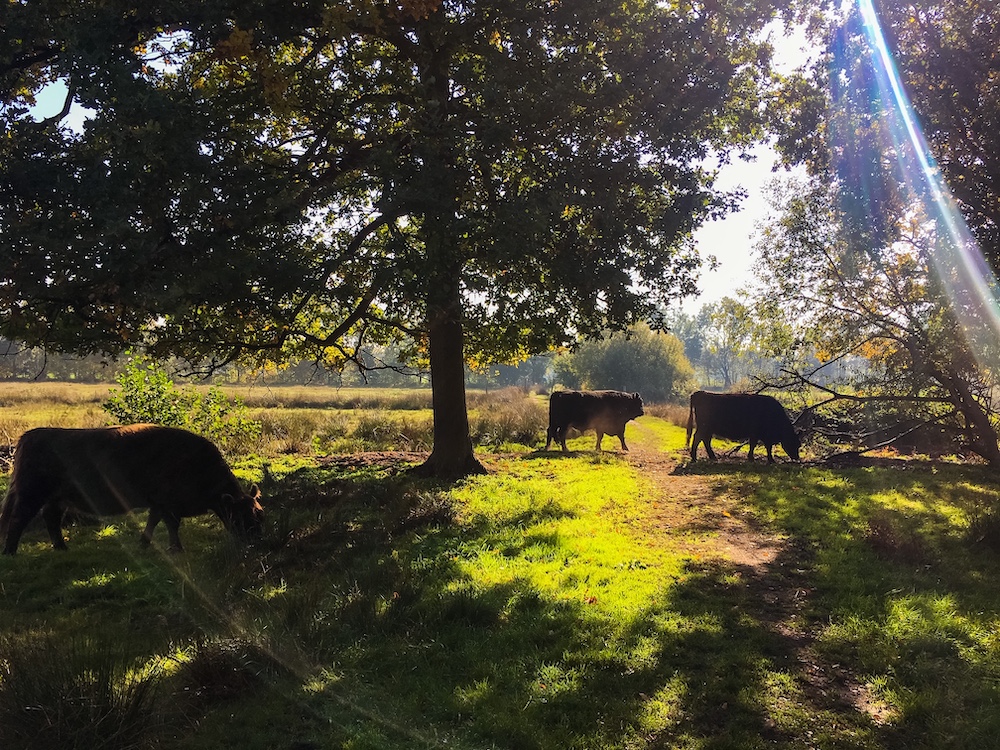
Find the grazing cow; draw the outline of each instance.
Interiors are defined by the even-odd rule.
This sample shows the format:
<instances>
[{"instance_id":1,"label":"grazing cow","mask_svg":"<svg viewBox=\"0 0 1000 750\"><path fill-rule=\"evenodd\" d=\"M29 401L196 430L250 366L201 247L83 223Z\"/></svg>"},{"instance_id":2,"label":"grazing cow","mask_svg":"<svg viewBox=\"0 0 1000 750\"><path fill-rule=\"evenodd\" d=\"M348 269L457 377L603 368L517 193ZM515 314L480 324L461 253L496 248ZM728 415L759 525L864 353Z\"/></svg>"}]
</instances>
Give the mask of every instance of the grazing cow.
<instances>
[{"instance_id":1,"label":"grazing cow","mask_svg":"<svg viewBox=\"0 0 1000 750\"><path fill-rule=\"evenodd\" d=\"M709 458L715 460L716 456L711 447L711 438L717 436L736 441L749 440L749 451L748 460L753 460L753 452L759 442L766 447L768 462L773 463L772 446L779 443L791 459L799 460L800 439L796 434L785 410L777 400L770 396L754 394L720 394L698 391L691 395L686 445L690 441L691 462L696 461L698 444L703 443ZM696 425L692 442L692 426Z\"/></svg>"},{"instance_id":2,"label":"grazing cow","mask_svg":"<svg viewBox=\"0 0 1000 750\"><path fill-rule=\"evenodd\" d=\"M572 427L581 431L595 429L597 436L596 449L600 451L604 434L619 436L623 452L628 450L625 440L625 426L627 422L644 414L642 401L638 393L625 393L611 390L597 391L575 391L567 390L553 392L550 397L546 451L554 439L560 442L563 452L567 451L566 438L568 429Z\"/></svg>"},{"instance_id":3,"label":"grazing cow","mask_svg":"<svg viewBox=\"0 0 1000 750\"><path fill-rule=\"evenodd\" d=\"M0 536L5 536L4 554L15 555L23 530L40 510L55 549L66 550L61 525L64 509L71 508L89 515L114 515L149 507L148 521L139 541L147 546L160 519L167 525L171 551L183 549L177 532L182 518L214 511L233 535L244 538L261 535L263 510L258 501L260 494L255 485L247 495L242 489L217 447L205 438L185 430L145 424L127 426L91 429L37 428L24 433L17 444L6 500L0 515Z\"/></svg>"}]
</instances>

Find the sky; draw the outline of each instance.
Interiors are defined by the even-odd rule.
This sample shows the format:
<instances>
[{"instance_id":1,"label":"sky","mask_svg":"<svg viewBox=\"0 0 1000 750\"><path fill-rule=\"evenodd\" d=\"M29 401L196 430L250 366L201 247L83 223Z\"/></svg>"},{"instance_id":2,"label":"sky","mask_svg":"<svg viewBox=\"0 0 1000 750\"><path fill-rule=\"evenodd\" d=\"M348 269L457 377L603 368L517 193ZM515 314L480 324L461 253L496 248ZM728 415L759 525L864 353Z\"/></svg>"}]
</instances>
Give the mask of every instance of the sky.
<instances>
[{"instance_id":1,"label":"sky","mask_svg":"<svg viewBox=\"0 0 1000 750\"><path fill-rule=\"evenodd\" d=\"M768 182L781 176L782 171L775 173L772 169L776 161L776 154L770 146L763 144L752 150L755 161L747 162L736 160L721 168L716 183L717 188L728 191L741 186L746 193L739 211L730 214L723 219L707 223L695 233L694 238L702 259L715 255L719 267L713 271L704 265L698 285L701 295L683 301L680 309L689 314L695 314L705 304L717 301L726 296L734 296L738 290L752 282L753 248L755 226L768 217L768 208L763 189ZM789 72L805 63L813 51L801 30L786 33L777 29L773 34L776 68L783 72Z\"/></svg>"},{"instance_id":2,"label":"sky","mask_svg":"<svg viewBox=\"0 0 1000 750\"><path fill-rule=\"evenodd\" d=\"M681 307L687 314L694 314L705 304L717 301L725 296L735 296L736 292L752 280L753 244L756 225L767 217L768 206L764 196L764 185L779 176L771 171L777 157L773 149L766 145L760 145L751 152L757 158L751 162L736 161L721 168L716 184L717 189L730 190L740 187L746 192L739 211L729 214L723 219L709 222L695 232L694 239L703 260L712 255L718 260L718 267L711 271L707 265L703 266L698 284L701 294L682 303Z\"/></svg>"}]
</instances>

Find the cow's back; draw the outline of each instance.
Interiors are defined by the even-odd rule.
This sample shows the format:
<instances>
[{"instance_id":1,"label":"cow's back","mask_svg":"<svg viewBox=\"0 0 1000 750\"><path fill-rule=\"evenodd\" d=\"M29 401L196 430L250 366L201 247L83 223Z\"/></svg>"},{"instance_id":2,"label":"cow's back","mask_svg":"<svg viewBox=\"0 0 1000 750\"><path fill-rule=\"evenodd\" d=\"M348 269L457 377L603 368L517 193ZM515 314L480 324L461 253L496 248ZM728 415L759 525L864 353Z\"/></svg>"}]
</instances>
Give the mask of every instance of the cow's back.
<instances>
[{"instance_id":1,"label":"cow's back","mask_svg":"<svg viewBox=\"0 0 1000 750\"><path fill-rule=\"evenodd\" d=\"M628 393L610 390L584 391L554 391L550 397L550 426L571 427L582 431L599 427L615 427L615 431L620 430L626 422L643 414L642 402L637 393Z\"/></svg>"},{"instance_id":2,"label":"cow's back","mask_svg":"<svg viewBox=\"0 0 1000 750\"><path fill-rule=\"evenodd\" d=\"M554 391L550 396L549 405L549 417L550 425L562 429L573 427L581 430L585 429L591 418L595 405L593 400L585 392L570 390Z\"/></svg>"}]
</instances>

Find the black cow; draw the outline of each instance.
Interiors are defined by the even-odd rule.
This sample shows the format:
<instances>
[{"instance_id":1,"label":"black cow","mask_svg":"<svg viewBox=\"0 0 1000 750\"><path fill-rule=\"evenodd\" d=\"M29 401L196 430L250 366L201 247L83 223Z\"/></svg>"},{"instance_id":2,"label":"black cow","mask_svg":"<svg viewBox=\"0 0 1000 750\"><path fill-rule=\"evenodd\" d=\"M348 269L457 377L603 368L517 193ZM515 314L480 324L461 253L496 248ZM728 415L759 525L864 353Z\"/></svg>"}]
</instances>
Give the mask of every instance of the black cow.
<instances>
[{"instance_id":1,"label":"black cow","mask_svg":"<svg viewBox=\"0 0 1000 750\"><path fill-rule=\"evenodd\" d=\"M256 486L245 493L216 446L202 436L180 429L143 424L91 429L37 428L24 433L17 445L7 496L0 517L0 536L5 537L4 554L15 555L22 532L35 515L41 512L55 549L66 549L61 526L64 509L71 508L92 515L124 514L138 508L149 508L147 524L140 541L147 546L160 519L166 523L172 551L183 549L177 532L182 518L214 511L232 533L240 537L255 537L261 534L263 515Z\"/></svg>"},{"instance_id":2,"label":"black cow","mask_svg":"<svg viewBox=\"0 0 1000 750\"><path fill-rule=\"evenodd\" d=\"M768 462L773 463L772 446L779 443L791 459L799 460L800 439L795 432L786 412L779 402L771 396L755 394L718 394L698 390L691 395L686 445L690 442L691 462L696 461L698 444L703 443L709 458L715 460L716 456L711 447L711 438L716 436L735 441L749 440L749 451L748 460L753 460L753 452L759 442L766 447ZM695 426L693 443L691 439L693 425Z\"/></svg>"},{"instance_id":3,"label":"black cow","mask_svg":"<svg viewBox=\"0 0 1000 750\"><path fill-rule=\"evenodd\" d=\"M554 439L560 443L563 451L567 451L566 438L568 429L572 427L581 431L595 429L597 436L596 449L600 451L604 434L619 436L623 450L628 451L625 440L625 426L627 422L644 414L642 401L638 393L626 393L612 390L594 391L575 391L567 390L553 392L550 397L546 451Z\"/></svg>"}]
</instances>

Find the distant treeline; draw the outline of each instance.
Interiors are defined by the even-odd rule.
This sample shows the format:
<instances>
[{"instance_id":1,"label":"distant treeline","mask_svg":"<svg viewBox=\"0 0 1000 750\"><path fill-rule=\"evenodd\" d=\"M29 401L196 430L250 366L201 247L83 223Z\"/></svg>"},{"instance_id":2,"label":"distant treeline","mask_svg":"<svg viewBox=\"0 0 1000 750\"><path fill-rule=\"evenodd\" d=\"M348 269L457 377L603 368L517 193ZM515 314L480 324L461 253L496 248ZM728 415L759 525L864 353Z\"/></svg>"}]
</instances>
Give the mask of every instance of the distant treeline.
<instances>
[{"instance_id":1,"label":"distant treeline","mask_svg":"<svg viewBox=\"0 0 1000 750\"><path fill-rule=\"evenodd\" d=\"M405 368L376 368L361 372L357 366L350 365L342 371L327 369L312 361L299 361L281 365L258 369L232 364L199 381L214 384L238 384L264 381L271 385L307 385L341 387L426 387L429 383L427 373ZM79 356L46 352L39 348L27 348L16 342L0 339L0 381L45 381L95 383L114 383L127 357L119 359L99 355ZM548 384L551 377L551 356L538 356L516 366L494 365L481 372L467 372L468 384L475 387L535 386ZM182 362L168 363L166 369L181 376L187 368ZM377 359L373 356L368 361L374 366L378 362L388 361L383 351Z\"/></svg>"}]
</instances>

